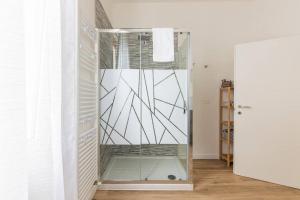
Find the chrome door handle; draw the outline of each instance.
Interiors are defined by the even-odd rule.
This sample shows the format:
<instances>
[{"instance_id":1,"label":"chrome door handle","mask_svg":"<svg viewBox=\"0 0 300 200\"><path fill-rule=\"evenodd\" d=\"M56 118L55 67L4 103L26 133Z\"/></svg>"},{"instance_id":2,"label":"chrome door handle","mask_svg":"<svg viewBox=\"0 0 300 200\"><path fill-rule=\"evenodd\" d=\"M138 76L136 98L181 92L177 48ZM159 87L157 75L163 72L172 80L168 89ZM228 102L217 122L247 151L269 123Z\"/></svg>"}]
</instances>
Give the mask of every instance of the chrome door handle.
<instances>
[{"instance_id":1,"label":"chrome door handle","mask_svg":"<svg viewBox=\"0 0 300 200\"><path fill-rule=\"evenodd\" d=\"M246 106L238 105L238 108L241 109L251 109L253 107L249 106Z\"/></svg>"}]
</instances>

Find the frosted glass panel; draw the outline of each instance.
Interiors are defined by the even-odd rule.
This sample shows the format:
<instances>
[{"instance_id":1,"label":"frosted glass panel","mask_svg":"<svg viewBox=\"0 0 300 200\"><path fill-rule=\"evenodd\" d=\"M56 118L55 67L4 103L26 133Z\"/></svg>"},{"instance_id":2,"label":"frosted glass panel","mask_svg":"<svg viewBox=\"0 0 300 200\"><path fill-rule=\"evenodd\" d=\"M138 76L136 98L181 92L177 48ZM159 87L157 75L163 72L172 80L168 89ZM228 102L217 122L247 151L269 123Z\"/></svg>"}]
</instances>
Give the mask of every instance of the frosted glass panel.
<instances>
[{"instance_id":1,"label":"frosted glass panel","mask_svg":"<svg viewBox=\"0 0 300 200\"><path fill-rule=\"evenodd\" d=\"M146 144L187 144L187 123L186 119L187 111L186 105L187 93L187 83L186 79L187 75L187 70L151 70L149 69L141 70L142 78L142 83L139 87L139 79L140 69L101 69L102 82L101 83L100 108L100 122L101 130L103 133L109 120L109 124L105 134L101 134L101 144L112 144L119 145L124 144L135 145ZM140 95L138 89L142 86L142 91ZM142 135L139 127L142 126ZM143 111L141 116L141 106Z\"/></svg>"}]
</instances>

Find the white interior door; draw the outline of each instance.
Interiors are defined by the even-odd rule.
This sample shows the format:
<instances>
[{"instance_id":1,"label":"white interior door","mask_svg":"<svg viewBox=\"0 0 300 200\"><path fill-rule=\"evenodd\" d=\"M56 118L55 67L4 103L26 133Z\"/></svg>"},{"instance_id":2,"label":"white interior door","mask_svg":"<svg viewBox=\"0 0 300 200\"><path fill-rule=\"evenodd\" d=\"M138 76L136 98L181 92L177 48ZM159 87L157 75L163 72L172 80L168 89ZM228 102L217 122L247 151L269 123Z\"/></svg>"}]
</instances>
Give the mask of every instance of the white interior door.
<instances>
[{"instance_id":1,"label":"white interior door","mask_svg":"<svg viewBox=\"0 0 300 200\"><path fill-rule=\"evenodd\" d=\"M236 47L235 58L235 110L234 173L240 175L293 187L300 188L300 84L300 36L270 40L239 45Z\"/></svg>"}]
</instances>

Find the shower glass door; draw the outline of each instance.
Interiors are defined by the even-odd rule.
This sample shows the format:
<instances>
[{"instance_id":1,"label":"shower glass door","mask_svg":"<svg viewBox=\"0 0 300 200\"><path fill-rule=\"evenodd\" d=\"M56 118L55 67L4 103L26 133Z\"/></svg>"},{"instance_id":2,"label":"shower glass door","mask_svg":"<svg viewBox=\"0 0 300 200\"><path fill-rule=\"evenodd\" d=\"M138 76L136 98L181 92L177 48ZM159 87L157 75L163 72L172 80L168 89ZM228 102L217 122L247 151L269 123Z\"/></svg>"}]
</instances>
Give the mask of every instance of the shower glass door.
<instances>
[{"instance_id":1,"label":"shower glass door","mask_svg":"<svg viewBox=\"0 0 300 200\"><path fill-rule=\"evenodd\" d=\"M129 180L188 180L188 167L187 163L188 147L188 74L187 68L188 64L189 33L174 33L175 61L168 63L159 63L153 62L152 55L153 48L151 32L144 32L125 30L103 30L98 33L100 73L99 91L100 95L99 100L99 177L101 181L110 180L118 181Z\"/></svg>"},{"instance_id":2,"label":"shower glass door","mask_svg":"<svg viewBox=\"0 0 300 200\"><path fill-rule=\"evenodd\" d=\"M142 129L141 140L141 179L146 181L149 180L187 180L187 157L188 127L187 81L188 76L187 72L188 60L188 33L174 33L174 46L175 60L172 62L153 62L153 49L152 32L141 33L141 95L142 99L141 112Z\"/></svg>"},{"instance_id":3,"label":"shower glass door","mask_svg":"<svg viewBox=\"0 0 300 200\"><path fill-rule=\"evenodd\" d=\"M99 109L100 117L99 121L100 139L99 143L100 145L99 171L100 179L105 180L140 180L140 149L141 144L140 131L140 103L139 99L140 93L140 61L140 53L139 49L140 45L139 33L130 33L104 32L99 34L100 70L100 81L99 85L100 90Z\"/></svg>"}]
</instances>

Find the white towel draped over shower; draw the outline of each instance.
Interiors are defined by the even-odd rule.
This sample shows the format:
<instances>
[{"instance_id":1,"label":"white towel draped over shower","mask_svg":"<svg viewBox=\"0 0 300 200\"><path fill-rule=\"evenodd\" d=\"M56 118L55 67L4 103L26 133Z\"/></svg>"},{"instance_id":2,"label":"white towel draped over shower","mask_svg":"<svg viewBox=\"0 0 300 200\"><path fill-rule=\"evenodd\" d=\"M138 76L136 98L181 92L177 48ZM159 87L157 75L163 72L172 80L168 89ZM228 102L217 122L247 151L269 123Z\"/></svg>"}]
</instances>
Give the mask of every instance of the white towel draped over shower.
<instances>
[{"instance_id":1,"label":"white towel draped over shower","mask_svg":"<svg viewBox=\"0 0 300 200\"><path fill-rule=\"evenodd\" d=\"M152 29L153 37L153 61L158 62L170 62L174 61L174 29L172 28L154 28Z\"/></svg>"}]
</instances>

